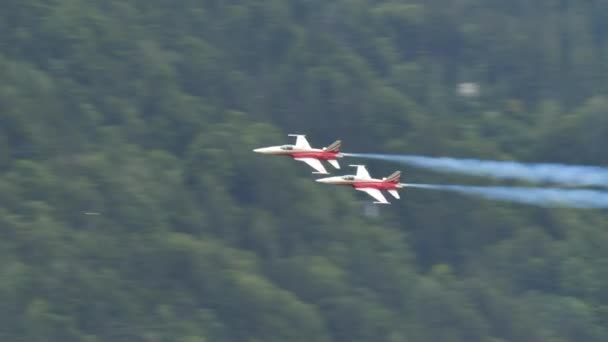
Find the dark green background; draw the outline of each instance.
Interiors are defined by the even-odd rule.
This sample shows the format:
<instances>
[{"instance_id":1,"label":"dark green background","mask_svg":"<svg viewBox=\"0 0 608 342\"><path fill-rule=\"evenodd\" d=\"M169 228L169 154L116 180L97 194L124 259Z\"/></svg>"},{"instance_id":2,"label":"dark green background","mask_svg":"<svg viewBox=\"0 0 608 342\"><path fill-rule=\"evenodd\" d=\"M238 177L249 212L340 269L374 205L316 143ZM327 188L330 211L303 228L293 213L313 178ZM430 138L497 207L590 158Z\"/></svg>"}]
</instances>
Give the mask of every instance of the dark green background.
<instances>
[{"instance_id":1,"label":"dark green background","mask_svg":"<svg viewBox=\"0 0 608 342\"><path fill-rule=\"evenodd\" d=\"M608 2L599 0L414 0L410 1L334 0L4 0L0 2L0 340L5 341L176 341L180 342L263 341L443 341L608 341L608 230L605 211L538 208L421 190L402 191L402 200L380 208L378 218L363 215L364 193L315 183L306 164L252 153L252 148L289 142L288 133L307 133L312 146L323 146L340 137L346 152L400 153L524 161L605 164L608 126ZM399 167L406 182L494 184L492 180L447 176L375 161L367 163L373 176L385 176ZM460 98L455 91L460 82L477 82L482 89L479 98Z\"/></svg>"}]
</instances>

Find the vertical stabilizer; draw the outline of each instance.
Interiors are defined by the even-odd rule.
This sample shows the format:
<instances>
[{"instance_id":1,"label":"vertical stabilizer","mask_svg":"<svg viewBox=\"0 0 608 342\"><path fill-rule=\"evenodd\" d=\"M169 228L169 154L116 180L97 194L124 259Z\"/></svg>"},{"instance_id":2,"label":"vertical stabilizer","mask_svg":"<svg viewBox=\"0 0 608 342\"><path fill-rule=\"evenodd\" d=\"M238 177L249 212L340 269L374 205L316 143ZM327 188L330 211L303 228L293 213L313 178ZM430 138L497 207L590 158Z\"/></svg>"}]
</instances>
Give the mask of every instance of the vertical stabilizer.
<instances>
[{"instance_id":1,"label":"vertical stabilizer","mask_svg":"<svg viewBox=\"0 0 608 342\"><path fill-rule=\"evenodd\" d=\"M393 183L399 183L400 181L401 171L396 171L390 175L387 177L386 177L385 181Z\"/></svg>"},{"instance_id":2,"label":"vertical stabilizer","mask_svg":"<svg viewBox=\"0 0 608 342\"><path fill-rule=\"evenodd\" d=\"M342 144L341 140L337 140L331 144L324 149L325 151L330 152L339 152Z\"/></svg>"}]
</instances>

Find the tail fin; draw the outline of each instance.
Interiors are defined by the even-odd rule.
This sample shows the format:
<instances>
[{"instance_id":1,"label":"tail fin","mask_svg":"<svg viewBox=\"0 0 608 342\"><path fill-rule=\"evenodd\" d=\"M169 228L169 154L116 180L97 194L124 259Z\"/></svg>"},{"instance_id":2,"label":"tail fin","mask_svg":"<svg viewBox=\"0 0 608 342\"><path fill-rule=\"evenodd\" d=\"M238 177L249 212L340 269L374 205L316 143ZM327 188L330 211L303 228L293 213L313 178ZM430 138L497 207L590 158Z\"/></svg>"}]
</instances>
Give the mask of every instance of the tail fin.
<instances>
[{"instance_id":1,"label":"tail fin","mask_svg":"<svg viewBox=\"0 0 608 342\"><path fill-rule=\"evenodd\" d=\"M400 181L401 171L395 171L395 172L388 176L385 180L388 182L395 183L399 183Z\"/></svg>"},{"instance_id":2,"label":"tail fin","mask_svg":"<svg viewBox=\"0 0 608 342\"><path fill-rule=\"evenodd\" d=\"M325 151L332 152L339 152L342 144L341 140L337 140L331 144L324 149Z\"/></svg>"}]
</instances>

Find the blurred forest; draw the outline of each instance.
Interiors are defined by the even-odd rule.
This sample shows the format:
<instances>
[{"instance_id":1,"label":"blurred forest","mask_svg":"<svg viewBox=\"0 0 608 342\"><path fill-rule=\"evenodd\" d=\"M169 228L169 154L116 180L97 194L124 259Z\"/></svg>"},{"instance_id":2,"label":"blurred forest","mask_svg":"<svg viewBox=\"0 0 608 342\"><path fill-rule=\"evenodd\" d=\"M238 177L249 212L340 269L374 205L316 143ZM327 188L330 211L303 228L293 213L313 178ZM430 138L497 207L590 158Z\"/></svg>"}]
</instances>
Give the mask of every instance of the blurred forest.
<instances>
[{"instance_id":1,"label":"blurred forest","mask_svg":"<svg viewBox=\"0 0 608 342\"><path fill-rule=\"evenodd\" d=\"M365 194L315 183L307 165L282 158L256 155L253 148L290 142L287 133L306 133L312 146L323 146L340 137L346 152L380 152L605 165L608 128L608 1L599 0L410 0L103 0L2 0L0 9L0 340L4 341L249 341L463 341L608 341L608 230L605 211L537 208L420 190L403 191L401 200L380 208L377 216L364 215ZM368 163L372 176L384 176L396 169L404 170L406 182L494 183L490 180L440 175L376 161ZM461 97L456 90L464 82L478 83L480 94Z\"/></svg>"}]
</instances>

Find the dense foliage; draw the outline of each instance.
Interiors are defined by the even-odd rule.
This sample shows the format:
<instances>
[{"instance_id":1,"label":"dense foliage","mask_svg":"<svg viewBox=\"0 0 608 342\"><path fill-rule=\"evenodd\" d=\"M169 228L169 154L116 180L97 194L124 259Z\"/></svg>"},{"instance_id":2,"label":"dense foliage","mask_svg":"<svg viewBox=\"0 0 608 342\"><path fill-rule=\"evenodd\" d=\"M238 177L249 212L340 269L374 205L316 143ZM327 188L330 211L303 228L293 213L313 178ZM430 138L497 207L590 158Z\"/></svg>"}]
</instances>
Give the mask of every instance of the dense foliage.
<instances>
[{"instance_id":1,"label":"dense foliage","mask_svg":"<svg viewBox=\"0 0 608 342\"><path fill-rule=\"evenodd\" d=\"M418 190L403 193L403 199L381 209L378 217L363 214L364 195L315 183L305 164L253 154L251 148L287 142L286 133L307 133L312 145L323 145L341 137L346 151L403 153L597 164L605 162L608 131L608 1L505 0L196 0L2 0L0 6L0 339L8 341L495 341L608 341L608 229L603 211L536 208ZM426 182L487 182L479 179L458 178L407 169L406 180ZM477 82L482 89L479 97L459 97L455 89L460 82ZM373 175L383 176L399 166L376 162L368 164Z\"/></svg>"}]
</instances>

